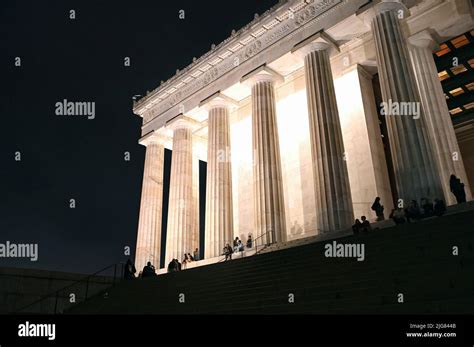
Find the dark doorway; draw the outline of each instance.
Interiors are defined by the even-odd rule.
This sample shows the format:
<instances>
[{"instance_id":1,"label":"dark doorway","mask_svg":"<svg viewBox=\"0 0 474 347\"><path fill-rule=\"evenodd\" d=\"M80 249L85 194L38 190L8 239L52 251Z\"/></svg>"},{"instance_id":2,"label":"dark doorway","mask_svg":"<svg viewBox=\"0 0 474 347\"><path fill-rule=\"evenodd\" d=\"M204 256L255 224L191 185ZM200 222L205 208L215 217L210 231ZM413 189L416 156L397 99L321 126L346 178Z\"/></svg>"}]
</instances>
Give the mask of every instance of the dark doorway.
<instances>
[{"instance_id":1,"label":"dark doorway","mask_svg":"<svg viewBox=\"0 0 474 347\"><path fill-rule=\"evenodd\" d=\"M171 150L165 149L164 152L164 165L163 188L162 215L161 245L160 256L160 262L159 267L164 269L165 265L166 237L169 200L170 175L171 169L172 154Z\"/></svg>"},{"instance_id":2,"label":"dark doorway","mask_svg":"<svg viewBox=\"0 0 474 347\"><path fill-rule=\"evenodd\" d=\"M383 100L380 85L379 77L378 73L373 76L372 82L375 100L377 111L384 150L386 160L389 179L393 200L394 206L396 207L398 203L397 199L398 195L396 184L394 169L390 146L388 133L386 120L385 116L381 115L381 111L382 105Z\"/></svg>"},{"instance_id":3,"label":"dark doorway","mask_svg":"<svg viewBox=\"0 0 474 347\"><path fill-rule=\"evenodd\" d=\"M206 193L207 171L207 162L199 161L199 259L204 259L205 235L205 221L206 199Z\"/></svg>"}]
</instances>

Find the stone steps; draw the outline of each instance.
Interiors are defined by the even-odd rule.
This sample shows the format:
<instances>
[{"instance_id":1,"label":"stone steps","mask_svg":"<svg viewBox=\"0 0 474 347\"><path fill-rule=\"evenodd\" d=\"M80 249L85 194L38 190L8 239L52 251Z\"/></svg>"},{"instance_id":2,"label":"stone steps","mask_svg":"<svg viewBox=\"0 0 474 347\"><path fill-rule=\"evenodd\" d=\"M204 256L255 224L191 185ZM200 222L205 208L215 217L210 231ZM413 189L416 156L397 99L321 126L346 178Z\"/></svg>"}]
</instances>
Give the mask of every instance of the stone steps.
<instances>
[{"instance_id":1,"label":"stone steps","mask_svg":"<svg viewBox=\"0 0 474 347\"><path fill-rule=\"evenodd\" d=\"M71 313L210 313L233 313L237 314L250 313L390 313L422 313L430 310L430 302L434 304L432 310L443 312L466 312L466 306L461 304L474 301L474 282L471 277L474 269L473 231L467 227L474 218L474 211L468 211L444 217L377 231L366 235L344 237L336 241L342 243L364 243L366 256L362 262L346 258L325 258L324 246L328 241L318 241L248 257L159 276L155 278L123 282L108 291L108 298L99 295L67 311ZM396 301L398 292L405 294L405 303L399 305ZM452 244L457 244L461 252L459 256L452 256ZM288 303L288 293L295 294L295 304ZM181 304L178 300L179 293L185 293L185 303Z\"/></svg>"}]
</instances>

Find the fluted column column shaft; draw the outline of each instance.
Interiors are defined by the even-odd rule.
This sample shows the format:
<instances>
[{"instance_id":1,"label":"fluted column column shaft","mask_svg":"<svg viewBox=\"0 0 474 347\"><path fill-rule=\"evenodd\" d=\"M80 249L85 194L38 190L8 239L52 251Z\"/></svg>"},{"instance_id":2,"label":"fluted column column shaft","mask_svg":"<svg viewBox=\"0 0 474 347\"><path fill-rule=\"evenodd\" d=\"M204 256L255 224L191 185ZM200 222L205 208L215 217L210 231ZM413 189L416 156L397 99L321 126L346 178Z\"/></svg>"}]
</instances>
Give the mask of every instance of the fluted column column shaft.
<instances>
[{"instance_id":1,"label":"fluted column column shaft","mask_svg":"<svg viewBox=\"0 0 474 347\"><path fill-rule=\"evenodd\" d=\"M420 42L420 44L412 44L409 49L411 57L419 92L425 114L426 125L428 135L440 178L445 199L449 205L455 204L456 200L450 189L449 180L451 174L455 174L465 184L466 194L469 201L471 193L464 165L451 118L447 105L433 56L432 48L435 42Z\"/></svg>"},{"instance_id":2,"label":"fluted column column shaft","mask_svg":"<svg viewBox=\"0 0 474 347\"><path fill-rule=\"evenodd\" d=\"M327 45L319 44L316 48L307 54L304 60L310 131L311 147L317 215L317 227L320 232L334 231L350 227L353 222L353 209L347 167L344 157L344 148L340 123Z\"/></svg>"},{"instance_id":3,"label":"fluted column column shaft","mask_svg":"<svg viewBox=\"0 0 474 347\"><path fill-rule=\"evenodd\" d=\"M137 240L135 260L135 266L139 272L150 260L158 269L160 265L162 216L163 182L164 150L163 144L153 142L147 145L146 151L142 189Z\"/></svg>"},{"instance_id":4,"label":"fluted column column shaft","mask_svg":"<svg viewBox=\"0 0 474 347\"><path fill-rule=\"evenodd\" d=\"M209 109L208 126L208 150L207 173L206 198L205 246L205 258L216 257L222 254L222 250L226 243L231 243L233 236L232 190L230 152L230 135L229 112L226 106L216 106Z\"/></svg>"},{"instance_id":5,"label":"fluted column column shaft","mask_svg":"<svg viewBox=\"0 0 474 347\"><path fill-rule=\"evenodd\" d=\"M195 220L195 208L193 198L193 189L192 182L193 176L192 137L192 130L183 126L174 130L173 137L172 160L171 167L168 223L166 253L165 263L167 263L176 257L180 262L184 257L184 253L192 253L197 246L197 240Z\"/></svg>"},{"instance_id":6,"label":"fluted column column shaft","mask_svg":"<svg viewBox=\"0 0 474 347\"><path fill-rule=\"evenodd\" d=\"M420 107L420 114L417 120L411 115L386 115L387 126L398 196L406 204L411 200L419 201L424 197L433 199L442 197L442 192L438 175L436 171L429 145L423 118L423 112ZM419 105L419 98L416 88L416 84L409 58L406 40L403 34L398 17L398 5L402 11L403 5L396 2L380 3L384 6L393 6L392 9L379 12L372 21L372 30L375 43L383 100L386 105L394 103L398 105L408 102Z\"/></svg>"},{"instance_id":7,"label":"fluted column column shaft","mask_svg":"<svg viewBox=\"0 0 474 347\"><path fill-rule=\"evenodd\" d=\"M264 238L267 243L286 241L286 227L282 178L278 131L277 127L275 98L273 81L267 80L262 80L253 84L251 93L252 103L252 130L254 173L254 189L255 209L256 237L263 235L268 231L268 235Z\"/></svg>"}]
</instances>

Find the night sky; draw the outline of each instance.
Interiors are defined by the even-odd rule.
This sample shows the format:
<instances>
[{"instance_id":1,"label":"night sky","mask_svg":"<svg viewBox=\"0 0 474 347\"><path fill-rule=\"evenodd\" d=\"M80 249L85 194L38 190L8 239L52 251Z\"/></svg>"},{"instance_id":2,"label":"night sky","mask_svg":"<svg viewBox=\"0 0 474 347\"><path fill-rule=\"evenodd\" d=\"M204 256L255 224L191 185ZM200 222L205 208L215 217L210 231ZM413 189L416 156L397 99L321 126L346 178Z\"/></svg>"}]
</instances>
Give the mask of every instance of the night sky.
<instances>
[{"instance_id":1,"label":"night sky","mask_svg":"<svg viewBox=\"0 0 474 347\"><path fill-rule=\"evenodd\" d=\"M0 243L39 243L39 258L36 263L25 259L0 259L0 267L8 266L87 273L128 258L122 254L126 245L134 252L138 221L145 148L139 145L141 118L132 113L132 96L151 90L189 64L194 56L198 57L207 52L213 43L217 44L229 37L232 29L237 30L251 21L255 13L261 14L275 4L276 0L202 1L2 1L0 16L1 135L0 140ZM95 102L95 119L88 120L86 116L55 115L55 104L61 100ZM69 208L69 199L76 199L76 209ZM124 66L124 57L130 57L131 67ZM15 57L21 57L21 67L15 67ZM70 19L70 9L76 10L76 19ZM130 161L123 160L125 151L130 152ZM185 20L179 18L179 10L185 10ZM21 152L21 161L15 161L15 152Z\"/></svg>"}]
</instances>

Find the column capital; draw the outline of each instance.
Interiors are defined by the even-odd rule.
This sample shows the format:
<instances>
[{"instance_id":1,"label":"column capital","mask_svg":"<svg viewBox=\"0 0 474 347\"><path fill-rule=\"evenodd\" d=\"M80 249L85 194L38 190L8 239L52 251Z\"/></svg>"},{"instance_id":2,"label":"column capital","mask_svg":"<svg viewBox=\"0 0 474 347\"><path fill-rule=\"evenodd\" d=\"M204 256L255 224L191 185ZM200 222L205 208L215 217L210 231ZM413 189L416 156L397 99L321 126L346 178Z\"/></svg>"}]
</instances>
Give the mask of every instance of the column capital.
<instances>
[{"instance_id":1,"label":"column capital","mask_svg":"<svg viewBox=\"0 0 474 347\"><path fill-rule=\"evenodd\" d=\"M180 129L190 129L192 132L202 127L201 123L189 117L182 114L181 114L177 116L168 121L165 126L166 128L174 131Z\"/></svg>"},{"instance_id":2,"label":"column capital","mask_svg":"<svg viewBox=\"0 0 474 347\"><path fill-rule=\"evenodd\" d=\"M401 0L384 0L379 3L368 9L368 10L361 13L357 14L357 17L361 19L364 23L366 25L370 28L373 21L376 16L382 13L387 12L393 11L398 13L398 11L402 11L404 18L409 17L410 13L408 9Z\"/></svg>"},{"instance_id":3,"label":"column capital","mask_svg":"<svg viewBox=\"0 0 474 347\"><path fill-rule=\"evenodd\" d=\"M431 34L428 30L423 30L413 35L408 38L408 42L413 46L420 48L425 48L429 49L433 52L439 46Z\"/></svg>"},{"instance_id":4,"label":"column capital","mask_svg":"<svg viewBox=\"0 0 474 347\"><path fill-rule=\"evenodd\" d=\"M340 52L339 46L336 41L323 31L321 31L296 44L291 51L291 53L301 58L303 58L310 53L316 51L328 51L328 54L336 54Z\"/></svg>"},{"instance_id":5,"label":"column capital","mask_svg":"<svg viewBox=\"0 0 474 347\"><path fill-rule=\"evenodd\" d=\"M235 100L225 95L220 92L218 92L214 94L205 99L200 102L199 107L204 109L209 112L211 109L216 108L226 108L231 110L237 108L239 103Z\"/></svg>"},{"instance_id":6,"label":"column capital","mask_svg":"<svg viewBox=\"0 0 474 347\"><path fill-rule=\"evenodd\" d=\"M147 147L152 144L157 144L164 145L170 140L168 136L166 136L164 129L165 128L161 128L156 130L155 130L145 135L139 139L138 143L146 147Z\"/></svg>"},{"instance_id":7,"label":"column capital","mask_svg":"<svg viewBox=\"0 0 474 347\"><path fill-rule=\"evenodd\" d=\"M240 83L241 83L250 87L254 85L259 82L267 82L280 83L284 81L284 77L279 74L264 64L253 70L241 78Z\"/></svg>"},{"instance_id":8,"label":"column capital","mask_svg":"<svg viewBox=\"0 0 474 347\"><path fill-rule=\"evenodd\" d=\"M400 12L398 11L403 11L404 17L405 19L408 14L409 16L409 11L408 9L402 1L403 0L383 0L375 6L375 15L382 14L380 13L391 11Z\"/></svg>"}]
</instances>

